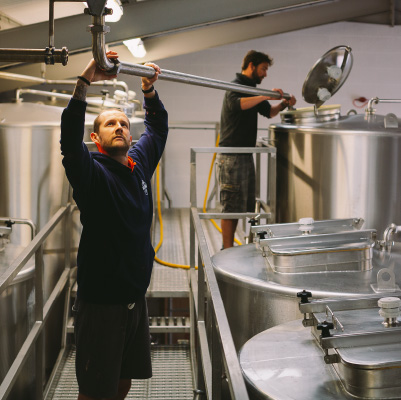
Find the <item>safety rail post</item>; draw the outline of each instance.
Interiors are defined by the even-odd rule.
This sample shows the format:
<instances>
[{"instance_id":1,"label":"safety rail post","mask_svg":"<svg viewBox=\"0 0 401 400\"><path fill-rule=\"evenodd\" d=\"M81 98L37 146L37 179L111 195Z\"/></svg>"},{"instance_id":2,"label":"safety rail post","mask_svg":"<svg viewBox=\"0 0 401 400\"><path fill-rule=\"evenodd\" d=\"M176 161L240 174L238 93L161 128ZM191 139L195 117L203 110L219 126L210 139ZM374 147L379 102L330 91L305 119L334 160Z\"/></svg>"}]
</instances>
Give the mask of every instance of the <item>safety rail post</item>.
<instances>
[{"instance_id":1,"label":"safety rail post","mask_svg":"<svg viewBox=\"0 0 401 400\"><path fill-rule=\"evenodd\" d=\"M46 303L44 305L43 292L43 243L62 219L67 215L71 206L69 203L65 206L61 207L37 234L29 244L11 264L0 278L0 293L7 289L19 272L32 257L35 256L35 321L23 344L9 370L0 385L0 399L6 399L10 393L24 365L32 351L35 347L35 368L36 380L35 396L36 400L43 400L43 385L44 381L43 360L44 355L43 348L43 329L50 313L51 308L68 282L68 273L64 271L55 286Z\"/></svg>"},{"instance_id":2,"label":"safety rail post","mask_svg":"<svg viewBox=\"0 0 401 400\"><path fill-rule=\"evenodd\" d=\"M43 325L43 274L43 247L41 243L40 245L35 253L35 322ZM35 385L36 399L39 400L43 399L43 392L44 364L43 360L44 342L43 329L39 333L35 345Z\"/></svg>"},{"instance_id":3,"label":"safety rail post","mask_svg":"<svg viewBox=\"0 0 401 400\"><path fill-rule=\"evenodd\" d=\"M255 213L199 213L197 208L196 189L196 153L268 153L268 201L271 213L261 213L261 217L274 220L275 214L275 186L276 176L275 159L276 149L270 146L262 148L191 148L190 164L191 172L190 195L191 208L190 229L190 271L191 311L194 315L190 317L193 325L191 332L191 356L197 360L192 363L197 367L196 378L197 387L195 393L202 393L209 399L221 398L222 389L222 380L223 364L227 377L231 398L243 400L249 399L224 307L202 225L200 219L220 218L224 217L233 218L255 216ZM198 252L198 275L194 272L196 244ZM194 340L197 333L198 341Z\"/></svg>"}]
</instances>

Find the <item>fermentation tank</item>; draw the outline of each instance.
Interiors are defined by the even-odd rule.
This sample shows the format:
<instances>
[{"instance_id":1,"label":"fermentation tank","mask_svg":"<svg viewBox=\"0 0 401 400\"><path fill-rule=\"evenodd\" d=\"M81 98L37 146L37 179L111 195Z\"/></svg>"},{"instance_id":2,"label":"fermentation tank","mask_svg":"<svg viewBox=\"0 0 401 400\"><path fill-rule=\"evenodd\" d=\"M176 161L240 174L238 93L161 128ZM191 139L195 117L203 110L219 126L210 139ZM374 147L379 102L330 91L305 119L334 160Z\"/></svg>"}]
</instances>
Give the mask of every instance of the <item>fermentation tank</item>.
<instances>
[{"instance_id":1,"label":"fermentation tank","mask_svg":"<svg viewBox=\"0 0 401 400\"><path fill-rule=\"evenodd\" d=\"M285 323L262 332L251 339L243 346L239 354L240 363L248 389L250 399L272 399L276 400L293 399L302 400L373 399L377 400L401 398L400 370L401 364L401 330L399 321L400 291L396 296L373 296L357 299L314 301L300 304L300 309L305 315L305 319Z\"/></svg>"},{"instance_id":2,"label":"fermentation tank","mask_svg":"<svg viewBox=\"0 0 401 400\"><path fill-rule=\"evenodd\" d=\"M294 222L304 217L319 219L348 218L357 215L365 219L365 227L377 229L378 233L382 234L386 226L392 222L399 224L401 220L401 209L398 205L401 199L401 122L394 114L378 115L370 104L364 114L341 115L341 105L323 105L342 85L350 72L352 64L351 50L347 47L341 46L328 51L315 65L305 81L302 92L305 100L315 106L281 112L281 124L272 124L269 128L269 140L277 149L277 213L276 222Z\"/></svg>"},{"instance_id":3,"label":"fermentation tank","mask_svg":"<svg viewBox=\"0 0 401 400\"><path fill-rule=\"evenodd\" d=\"M363 229L363 219L352 219L317 221L309 219L307 225L303 219L299 223L266 225L252 228L257 235L258 229L272 236L258 239L256 243L229 248L214 255L212 260L233 338L237 351L248 340L257 334L269 328L301 317L298 307L298 294L308 290L318 299L330 297L337 298L363 296L381 292L390 293L399 290L398 284L401 280L400 256L379 249L376 244L376 231L371 229ZM305 229L311 230L310 234L305 234ZM388 277L382 275L388 272Z\"/></svg>"},{"instance_id":4,"label":"fermentation tank","mask_svg":"<svg viewBox=\"0 0 401 400\"><path fill-rule=\"evenodd\" d=\"M369 113L365 114L340 116L340 106L322 106L315 115L313 107L281 113L282 123L271 125L269 129L270 138L277 149L277 222L293 222L305 217L312 217L316 219L345 218L357 215L365 219L365 227L377 229L380 235L389 223L401 224L401 209L399 205L401 198L401 121L392 114L386 116Z\"/></svg>"}]
</instances>

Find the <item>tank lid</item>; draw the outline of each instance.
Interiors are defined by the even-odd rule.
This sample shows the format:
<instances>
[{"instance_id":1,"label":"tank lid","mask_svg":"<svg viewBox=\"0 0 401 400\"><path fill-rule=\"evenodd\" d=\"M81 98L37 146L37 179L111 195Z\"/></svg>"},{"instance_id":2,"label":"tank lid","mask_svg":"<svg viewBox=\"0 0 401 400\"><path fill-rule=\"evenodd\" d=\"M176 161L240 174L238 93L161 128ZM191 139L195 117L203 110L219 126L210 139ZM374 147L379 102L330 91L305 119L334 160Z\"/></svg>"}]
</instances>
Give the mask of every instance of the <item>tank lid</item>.
<instances>
[{"instance_id":1,"label":"tank lid","mask_svg":"<svg viewBox=\"0 0 401 400\"><path fill-rule=\"evenodd\" d=\"M318 107L319 107L336 93L346 80L351 70L353 62L353 58L350 46L337 46L327 52L317 61L309 72L303 85L302 94L305 101Z\"/></svg>"}]
</instances>

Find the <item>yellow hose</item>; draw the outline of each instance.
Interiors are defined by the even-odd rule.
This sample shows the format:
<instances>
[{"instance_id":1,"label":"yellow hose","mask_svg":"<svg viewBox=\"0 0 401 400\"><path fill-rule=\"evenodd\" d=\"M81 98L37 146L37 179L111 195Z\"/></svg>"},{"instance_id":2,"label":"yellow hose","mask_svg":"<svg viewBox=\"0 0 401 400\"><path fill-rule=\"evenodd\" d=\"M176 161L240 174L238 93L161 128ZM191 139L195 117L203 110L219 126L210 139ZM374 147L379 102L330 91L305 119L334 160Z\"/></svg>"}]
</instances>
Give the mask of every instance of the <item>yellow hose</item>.
<instances>
[{"instance_id":1,"label":"yellow hose","mask_svg":"<svg viewBox=\"0 0 401 400\"><path fill-rule=\"evenodd\" d=\"M159 242L155 248L155 253L157 253L161 246L163 241L163 222L161 213L160 192L160 185L159 180L160 172L160 168L159 163L156 169L156 177L157 199L157 204L158 214L160 225L160 237ZM206 213L206 206L208 193L214 164L216 158L216 154L214 152L210 168L206 190L205 195L203 206L203 212ZM191 267L188 265L176 264L168 262L161 260L155 255L154 260L160 264L166 266L176 268L188 269ZM222 231L221 229L213 219L210 220L217 230L221 233ZM238 239L234 238L234 241L239 245L243 245ZM215 147L218 147L219 135L218 135L216 143ZM195 268L198 269L197 265Z\"/></svg>"},{"instance_id":2,"label":"yellow hose","mask_svg":"<svg viewBox=\"0 0 401 400\"><path fill-rule=\"evenodd\" d=\"M159 163L156 169L156 176L157 198L157 204L158 214L160 225L160 238L159 242L155 248L155 253L157 253L162 244L163 240L163 222L161 213L160 192L160 185L159 180L160 170ZM190 267L189 265L185 265L177 264L172 263L161 260L156 256L155 256L154 260L160 264L166 266L176 268L189 269ZM197 266L194 267L197 269Z\"/></svg>"},{"instance_id":3,"label":"yellow hose","mask_svg":"<svg viewBox=\"0 0 401 400\"><path fill-rule=\"evenodd\" d=\"M216 157L216 153L214 153L213 156L210 168L207 185L205 195L203 206L203 212L206 213L207 211L206 209L207 199L209 188L212 173L214 164ZM214 219L210 219L210 220L217 230L221 233L223 233L221 229L217 224ZM234 238L234 240L238 245L242 245L242 244L238 239ZM219 140L219 136L218 134L215 147L218 147Z\"/></svg>"}]
</instances>

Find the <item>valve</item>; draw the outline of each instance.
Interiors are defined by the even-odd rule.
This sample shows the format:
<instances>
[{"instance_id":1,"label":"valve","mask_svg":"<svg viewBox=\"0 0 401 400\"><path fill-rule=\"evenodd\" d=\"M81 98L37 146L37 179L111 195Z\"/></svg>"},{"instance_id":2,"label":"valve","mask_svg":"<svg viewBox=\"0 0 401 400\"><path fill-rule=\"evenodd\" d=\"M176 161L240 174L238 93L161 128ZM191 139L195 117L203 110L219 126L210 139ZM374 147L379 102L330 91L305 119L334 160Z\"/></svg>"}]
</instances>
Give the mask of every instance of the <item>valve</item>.
<instances>
[{"instance_id":1,"label":"valve","mask_svg":"<svg viewBox=\"0 0 401 400\"><path fill-rule=\"evenodd\" d=\"M267 231L259 231L261 232L257 232L257 234L260 240L265 239L265 235L267 234Z\"/></svg>"},{"instance_id":2,"label":"valve","mask_svg":"<svg viewBox=\"0 0 401 400\"><path fill-rule=\"evenodd\" d=\"M334 327L333 323L325 321L323 323L319 323L316 328L318 329L316 330L320 330L322 331L322 335L321 333L322 338L330 337L331 336L330 329L334 329Z\"/></svg>"},{"instance_id":3,"label":"valve","mask_svg":"<svg viewBox=\"0 0 401 400\"><path fill-rule=\"evenodd\" d=\"M312 297L312 293L308 291L304 290L302 292L298 292L297 295L297 297L301 298L301 303L309 303L309 298Z\"/></svg>"},{"instance_id":4,"label":"valve","mask_svg":"<svg viewBox=\"0 0 401 400\"><path fill-rule=\"evenodd\" d=\"M378 306L381 307L379 311L379 315L381 315L384 319L383 325L387 327L397 326L397 318L400 314L400 310L401 300L397 297L385 297L378 300Z\"/></svg>"}]
</instances>

